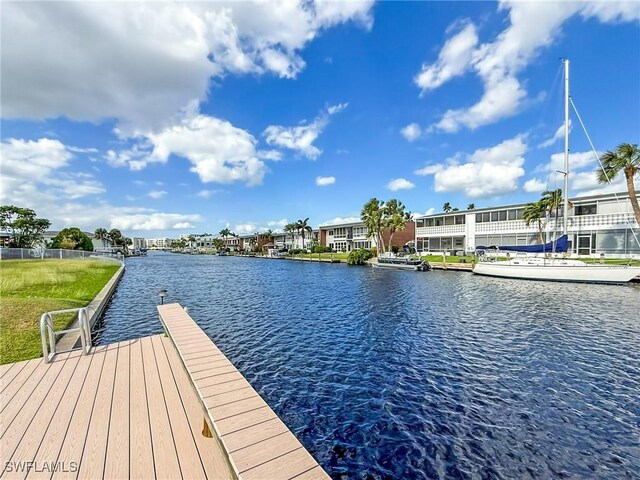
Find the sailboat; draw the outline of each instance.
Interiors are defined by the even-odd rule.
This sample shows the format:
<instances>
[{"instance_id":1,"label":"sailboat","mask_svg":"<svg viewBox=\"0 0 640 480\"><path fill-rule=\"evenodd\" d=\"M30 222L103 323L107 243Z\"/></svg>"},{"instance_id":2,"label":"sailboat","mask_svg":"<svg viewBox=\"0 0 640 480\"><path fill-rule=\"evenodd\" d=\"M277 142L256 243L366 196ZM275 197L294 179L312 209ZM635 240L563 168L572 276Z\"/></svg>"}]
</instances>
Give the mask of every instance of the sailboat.
<instances>
[{"instance_id":1,"label":"sailboat","mask_svg":"<svg viewBox=\"0 0 640 480\"><path fill-rule=\"evenodd\" d=\"M618 284L628 282L640 275L640 267L625 265L588 264L579 260L549 257L516 256L507 260L499 261L482 260L477 263L473 270L475 274L498 277L537 280L600 283L613 283ZM565 94L564 98L565 118L564 130L565 136L564 169L564 187L563 192L564 200L563 235L552 242L542 245L505 247L499 247L500 251L532 253L563 253L567 251L568 243L568 212L569 208L568 195L569 153L569 59L563 59L564 71ZM477 247L481 252L483 247Z\"/></svg>"}]
</instances>

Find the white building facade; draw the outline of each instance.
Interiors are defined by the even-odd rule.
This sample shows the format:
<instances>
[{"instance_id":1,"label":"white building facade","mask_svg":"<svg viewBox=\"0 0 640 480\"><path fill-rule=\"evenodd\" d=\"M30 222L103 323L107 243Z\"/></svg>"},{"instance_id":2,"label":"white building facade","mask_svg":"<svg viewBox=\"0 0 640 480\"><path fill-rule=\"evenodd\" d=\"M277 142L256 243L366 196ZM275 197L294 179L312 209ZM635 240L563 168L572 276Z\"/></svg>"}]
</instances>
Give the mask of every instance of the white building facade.
<instances>
[{"instance_id":1,"label":"white building facade","mask_svg":"<svg viewBox=\"0 0 640 480\"><path fill-rule=\"evenodd\" d=\"M537 221L527 225L522 216L527 203L460 212L441 213L416 218L416 249L420 252L427 252L439 254L445 252L472 252L479 246L508 245L528 245L540 243L540 235ZM640 255L640 247L636 240L640 241L640 229L635 219L628 194L610 194L575 198L570 200L572 206L569 211L568 221L569 253L573 255L598 257L602 254L614 257L630 257ZM556 224L556 217L540 219L542 230L542 241L547 242L561 234L563 221L561 211Z\"/></svg>"},{"instance_id":2,"label":"white building facade","mask_svg":"<svg viewBox=\"0 0 640 480\"><path fill-rule=\"evenodd\" d=\"M368 236L367 228L363 222L350 223L321 226L319 236L321 245L328 247L337 252L349 252L356 249L378 247L374 238Z\"/></svg>"}]
</instances>

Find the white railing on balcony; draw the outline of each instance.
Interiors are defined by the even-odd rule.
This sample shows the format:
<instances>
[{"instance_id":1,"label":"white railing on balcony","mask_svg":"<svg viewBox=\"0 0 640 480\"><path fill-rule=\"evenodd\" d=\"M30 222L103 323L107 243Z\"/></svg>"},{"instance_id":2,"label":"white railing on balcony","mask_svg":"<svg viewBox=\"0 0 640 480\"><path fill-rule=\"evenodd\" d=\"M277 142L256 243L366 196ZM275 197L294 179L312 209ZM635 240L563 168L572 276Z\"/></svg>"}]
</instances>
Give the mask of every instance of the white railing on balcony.
<instances>
[{"instance_id":1,"label":"white railing on balcony","mask_svg":"<svg viewBox=\"0 0 640 480\"><path fill-rule=\"evenodd\" d=\"M460 224L458 225L435 226L433 227L420 227L416 228L416 236L448 235L457 234L464 234L466 230L464 224Z\"/></svg>"},{"instance_id":2,"label":"white railing on balcony","mask_svg":"<svg viewBox=\"0 0 640 480\"><path fill-rule=\"evenodd\" d=\"M524 232L537 231L537 226L534 222L531 225L527 226L524 220L512 220L508 221L488 222L480 223L476 223L475 231L478 233L511 232ZM543 229L545 225L545 219L542 219ZM560 219L558 224L561 224Z\"/></svg>"},{"instance_id":3,"label":"white railing on balcony","mask_svg":"<svg viewBox=\"0 0 640 480\"><path fill-rule=\"evenodd\" d=\"M569 217L569 228L573 230L588 229L610 228L614 227L619 228L638 228L638 224L635 219L634 215L631 213L620 213L616 214L603 214Z\"/></svg>"}]
</instances>

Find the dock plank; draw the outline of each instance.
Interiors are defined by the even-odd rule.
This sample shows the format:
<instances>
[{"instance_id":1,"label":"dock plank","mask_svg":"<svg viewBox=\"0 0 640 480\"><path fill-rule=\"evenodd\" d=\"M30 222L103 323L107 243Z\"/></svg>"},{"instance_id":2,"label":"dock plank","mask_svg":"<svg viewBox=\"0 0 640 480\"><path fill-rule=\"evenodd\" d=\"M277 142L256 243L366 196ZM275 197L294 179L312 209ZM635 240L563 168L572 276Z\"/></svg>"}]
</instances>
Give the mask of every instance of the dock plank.
<instances>
[{"instance_id":1,"label":"dock plank","mask_svg":"<svg viewBox=\"0 0 640 480\"><path fill-rule=\"evenodd\" d=\"M25 435L33 424L34 428L30 432L39 432L42 425L37 422L47 418L47 423L55 409L77 364L77 356L70 356L63 361L49 365L51 375L45 375L42 388L37 388L29 398L28 402L21 404L25 408L20 408L4 431L0 440L0 449L4 462L22 459L14 458L14 454L22 440L33 445L34 451L37 446L36 442L40 442L41 436ZM11 410L8 414L14 414ZM34 424L35 419L39 420ZM11 402L17 404L21 402ZM7 416L3 418L12 418Z\"/></svg>"},{"instance_id":2,"label":"dock plank","mask_svg":"<svg viewBox=\"0 0 640 480\"><path fill-rule=\"evenodd\" d=\"M25 367L21 371L10 383L4 384L1 392L0 393L0 413L11 401L14 397L23 387L42 361L41 359L34 359L29 361Z\"/></svg>"},{"instance_id":3,"label":"dock plank","mask_svg":"<svg viewBox=\"0 0 640 480\"><path fill-rule=\"evenodd\" d=\"M172 436L173 434L161 388L160 380L154 353L150 337L146 337L141 340L142 346L143 360L145 371L145 377L153 451L154 462L157 478L178 478L182 477L176 449Z\"/></svg>"},{"instance_id":4,"label":"dock plank","mask_svg":"<svg viewBox=\"0 0 640 480\"><path fill-rule=\"evenodd\" d=\"M189 461L194 458L201 459L195 443L195 439L188 422L178 390L164 349L159 338L154 336L152 343L159 372L163 395L165 400L182 475L185 478L201 478L206 474L202 461Z\"/></svg>"},{"instance_id":5,"label":"dock plank","mask_svg":"<svg viewBox=\"0 0 640 480\"><path fill-rule=\"evenodd\" d=\"M49 421L44 433L41 437L39 447L36 451L26 442L22 442L14 456L24 461L33 461L35 465L42 465L46 462L50 462L58 457L61 448L66 436L60 432L67 432L93 360L94 356L80 356L76 368L66 387L64 393L55 410L49 419L45 418L38 420L45 424ZM35 470L29 473L28 478L51 478L51 471ZM40 436L38 432L32 430L29 434L31 438Z\"/></svg>"},{"instance_id":6,"label":"dock plank","mask_svg":"<svg viewBox=\"0 0 640 480\"><path fill-rule=\"evenodd\" d=\"M69 467L55 472L52 478L57 479L69 479L77 477L77 468L81 462L83 449L86 441L92 414L105 359L106 348L100 348L93 355L91 366L78 400L78 404L74 412L72 420L65 435L61 449L55 458L57 462L63 462ZM117 345L112 345L111 348L117 348Z\"/></svg>"},{"instance_id":7,"label":"dock plank","mask_svg":"<svg viewBox=\"0 0 640 480\"><path fill-rule=\"evenodd\" d=\"M130 419L131 423L130 432L130 477L136 479L149 478L155 476L155 472L147 398L148 396L146 388L145 375L142 353L142 341L139 339L131 342L130 347Z\"/></svg>"},{"instance_id":8,"label":"dock plank","mask_svg":"<svg viewBox=\"0 0 640 480\"><path fill-rule=\"evenodd\" d=\"M104 474L105 459L108 445L109 427L117 361L120 349L117 345L115 348L111 348L104 353L105 359L92 413L80 463L78 475L82 478L102 478Z\"/></svg>"},{"instance_id":9,"label":"dock plank","mask_svg":"<svg viewBox=\"0 0 640 480\"><path fill-rule=\"evenodd\" d=\"M129 478L130 458L130 423L129 419L130 401L130 340L118 344L119 353L117 359L113 392L107 449L107 453L105 461L105 478Z\"/></svg>"}]
</instances>

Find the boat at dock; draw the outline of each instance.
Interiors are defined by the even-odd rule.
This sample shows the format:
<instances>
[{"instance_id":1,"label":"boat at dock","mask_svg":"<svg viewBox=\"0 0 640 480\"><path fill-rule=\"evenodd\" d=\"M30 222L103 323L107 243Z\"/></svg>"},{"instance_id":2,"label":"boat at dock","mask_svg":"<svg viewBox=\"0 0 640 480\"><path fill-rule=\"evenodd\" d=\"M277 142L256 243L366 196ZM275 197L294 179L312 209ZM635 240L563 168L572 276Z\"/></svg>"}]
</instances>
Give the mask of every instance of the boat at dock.
<instances>
[{"instance_id":1,"label":"boat at dock","mask_svg":"<svg viewBox=\"0 0 640 480\"><path fill-rule=\"evenodd\" d=\"M370 264L375 268L381 268L405 270L424 271L430 270L429 263L421 259L408 256L401 256L388 252L383 254L375 261Z\"/></svg>"}]
</instances>

